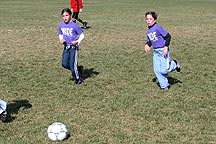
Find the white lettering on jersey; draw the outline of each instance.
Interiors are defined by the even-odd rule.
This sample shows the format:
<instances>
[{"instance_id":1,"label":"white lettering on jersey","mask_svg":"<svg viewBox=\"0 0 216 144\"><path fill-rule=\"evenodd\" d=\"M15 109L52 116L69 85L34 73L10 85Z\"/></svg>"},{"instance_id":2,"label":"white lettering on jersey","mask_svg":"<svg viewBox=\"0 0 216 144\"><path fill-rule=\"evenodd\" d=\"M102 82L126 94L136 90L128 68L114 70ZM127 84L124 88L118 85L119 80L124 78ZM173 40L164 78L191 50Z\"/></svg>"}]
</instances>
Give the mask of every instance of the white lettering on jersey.
<instances>
[{"instance_id":1,"label":"white lettering on jersey","mask_svg":"<svg viewBox=\"0 0 216 144\"><path fill-rule=\"evenodd\" d=\"M150 40L153 41L157 41L158 39L156 35L156 32L151 32L153 33L149 33L147 34Z\"/></svg>"},{"instance_id":2,"label":"white lettering on jersey","mask_svg":"<svg viewBox=\"0 0 216 144\"><path fill-rule=\"evenodd\" d=\"M73 28L61 28L61 30L63 34L64 35L68 36L72 36L73 34L72 35Z\"/></svg>"}]
</instances>

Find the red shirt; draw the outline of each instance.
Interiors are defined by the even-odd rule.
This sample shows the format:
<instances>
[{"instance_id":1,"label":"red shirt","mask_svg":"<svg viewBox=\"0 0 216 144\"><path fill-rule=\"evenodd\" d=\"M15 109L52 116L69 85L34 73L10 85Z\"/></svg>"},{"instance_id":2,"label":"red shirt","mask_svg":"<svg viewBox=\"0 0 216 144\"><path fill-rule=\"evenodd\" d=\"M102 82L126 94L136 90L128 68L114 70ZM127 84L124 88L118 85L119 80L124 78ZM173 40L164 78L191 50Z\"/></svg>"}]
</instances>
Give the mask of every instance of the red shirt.
<instances>
[{"instance_id":1,"label":"red shirt","mask_svg":"<svg viewBox=\"0 0 216 144\"><path fill-rule=\"evenodd\" d=\"M83 8L83 4L82 1L84 0L70 0L70 6L72 10L73 8L73 12L79 12L79 10Z\"/></svg>"}]
</instances>

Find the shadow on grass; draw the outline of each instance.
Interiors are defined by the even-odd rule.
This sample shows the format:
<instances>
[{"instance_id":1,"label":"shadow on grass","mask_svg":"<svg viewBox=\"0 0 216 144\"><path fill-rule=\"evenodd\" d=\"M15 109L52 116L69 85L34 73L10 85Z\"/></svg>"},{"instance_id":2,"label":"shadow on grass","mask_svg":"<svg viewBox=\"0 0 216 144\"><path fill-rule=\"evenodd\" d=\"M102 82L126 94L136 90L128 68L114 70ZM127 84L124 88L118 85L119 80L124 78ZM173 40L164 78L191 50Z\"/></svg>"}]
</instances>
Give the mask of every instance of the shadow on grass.
<instances>
[{"instance_id":1,"label":"shadow on grass","mask_svg":"<svg viewBox=\"0 0 216 144\"><path fill-rule=\"evenodd\" d=\"M94 68L89 68L91 69L83 69L83 79L86 79L93 76L94 75L98 75L99 73L100 72L94 71Z\"/></svg>"},{"instance_id":2,"label":"shadow on grass","mask_svg":"<svg viewBox=\"0 0 216 144\"><path fill-rule=\"evenodd\" d=\"M7 108L7 110L9 114L7 122L12 122L16 117L9 115L12 114L18 114L18 113L21 108L24 109L30 109L32 106L29 102L28 100L14 100L10 103L8 103Z\"/></svg>"},{"instance_id":3,"label":"shadow on grass","mask_svg":"<svg viewBox=\"0 0 216 144\"><path fill-rule=\"evenodd\" d=\"M169 84L172 85L176 83L181 83L183 82L179 80L172 77L167 77L168 79Z\"/></svg>"},{"instance_id":4,"label":"shadow on grass","mask_svg":"<svg viewBox=\"0 0 216 144\"><path fill-rule=\"evenodd\" d=\"M168 76L167 78L170 85L173 85L177 83L183 83L181 81L172 77L170 77ZM157 78L155 76L152 80L152 82L156 82L158 83L156 84L160 87L158 82L157 82Z\"/></svg>"}]
</instances>

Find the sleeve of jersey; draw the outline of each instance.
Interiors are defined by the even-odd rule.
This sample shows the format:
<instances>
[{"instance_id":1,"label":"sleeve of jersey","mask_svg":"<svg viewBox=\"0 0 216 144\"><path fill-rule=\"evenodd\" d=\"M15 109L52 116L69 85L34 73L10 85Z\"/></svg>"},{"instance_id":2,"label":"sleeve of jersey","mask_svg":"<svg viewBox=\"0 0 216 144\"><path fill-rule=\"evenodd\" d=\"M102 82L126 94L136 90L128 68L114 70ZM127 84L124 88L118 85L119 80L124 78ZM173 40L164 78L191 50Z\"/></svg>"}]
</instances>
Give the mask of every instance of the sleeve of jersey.
<instances>
[{"instance_id":1,"label":"sleeve of jersey","mask_svg":"<svg viewBox=\"0 0 216 144\"><path fill-rule=\"evenodd\" d=\"M168 32L167 34L164 38L166 42L165 41L165 46L169 46L170 45L171 37L171 36Z\"/></svg>"},{"instance_id":2,"label":"sleeve of jersey","mask_svg":"<svg viewBox=\"0 0 216 144\"><path fill-rule=\"evenodd\" d=\"M146 36L146 43L150 48L152 46L151 42L147 35Z\"/></svg>"},{"instance_id":3,"label":"sleeve of jersey","mask_svg":"<svg viewBox=\"0 0 216 144\"><path fill-rule=\"evenodd\" d=\"M169 46L170 44L171 39L171 35L169 34L167 30L166 30L162 27L160 25L159 30L160 35L161 34L165 41L165 46Z\"/></svg>"},{"instance_id":4,"label":"sleeve of jersey","mask_svg":"<svg viewBox=\"0 0 216 144\"><path fill-rule=\"evenodd\" d=\"M63 34L59 25L58 30L59 40L61 41L63 38Z\"/></svg>"},{"instance_id":5,"label":"sleeve of jersey","mask_svg":"<svg viewBox=\"0 0 216 144\"><path fill-rule=\"evenodd\" d=\"M83 32L83 31L77 24L76 30L78 35L82 34Z\"/></svg>"},{"instance_id":6,"label":"sleeve of jersey","mask_svg":"<svg viewBox=\"0 0 216 144\"><path fill-rule=\"evenodd\" d=\"M60 25L59 25L58 29L58 33L59 35L63 35L63 33L62 33Z\"/></svg>"},{"instance_id":7,"label":"sleeve of jersey","mask_svg":"<svg viewBox=\"0 0 216 144\"><path fill-rule=\"evenodd\" d=\"M83 0L79 0L79 8L82 9L83 7Z\"/></svg>"},{"instance_id":8,"label":"sleeve of jersey","mask_svg":"<svg viewBox=\"0 0 216 144\"><path fill-rule=\"evenodd\" d=\"M163 28L164 27L159 26L158 29L159 33L164 37L168 34L168 31Z\"/></svg>"},{"instance_id":9,"label":"sleeve of jersey","mask_svg":"<svg viewBox=\"0 0 216 144\"><path fill-rule=\"evenodd\" d=\"M70 8L73 8L73 0L70 0Z\"/></svg>"}]
</instances>

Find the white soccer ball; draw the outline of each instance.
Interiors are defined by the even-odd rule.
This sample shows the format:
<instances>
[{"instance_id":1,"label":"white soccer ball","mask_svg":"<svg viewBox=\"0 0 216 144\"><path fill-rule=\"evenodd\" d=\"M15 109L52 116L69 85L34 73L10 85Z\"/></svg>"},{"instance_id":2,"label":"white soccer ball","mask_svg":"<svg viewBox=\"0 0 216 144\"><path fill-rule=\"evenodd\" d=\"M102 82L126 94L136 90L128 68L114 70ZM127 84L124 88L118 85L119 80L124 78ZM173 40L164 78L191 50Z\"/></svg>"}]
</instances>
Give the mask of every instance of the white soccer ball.
<instances>
[{"instance_id":1,"label":"white soccer ball","mask_svg":"<svg viewBox=\"0 0 216 144\"><path fill-rule=\"evenodd\" d=\"M56 122L52 124L48 127L47 133L50 140L51 139L53 141L61 141L67 138L68 136L68 131L66 127L66 125L63 125L65 124L58 122Z\"/></svg>"}]
</instances>

